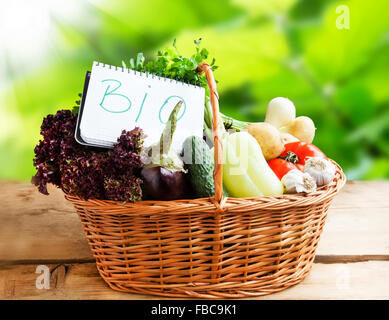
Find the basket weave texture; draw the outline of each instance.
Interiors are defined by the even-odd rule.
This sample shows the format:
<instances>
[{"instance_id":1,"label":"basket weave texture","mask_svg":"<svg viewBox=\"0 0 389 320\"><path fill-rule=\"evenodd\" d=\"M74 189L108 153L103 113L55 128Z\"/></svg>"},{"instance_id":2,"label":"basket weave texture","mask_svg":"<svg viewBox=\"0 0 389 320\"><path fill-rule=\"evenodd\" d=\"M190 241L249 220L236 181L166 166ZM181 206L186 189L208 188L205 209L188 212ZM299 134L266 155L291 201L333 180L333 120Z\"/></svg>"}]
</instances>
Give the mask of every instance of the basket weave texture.
<instances>
[{"instance_id":1,"label":"basket weave texture","mask_svg":"<svg viewBox=\"0 0 389 320\"><path fill-rule=\"evenodd\" d=\"M334 162L337 169L335 179L329 184L308 195L300 194L253 198L224 198L222 187L222 152L218 99L215 82L210 67L204 63L199 68L205 72L210 90L214 117L213 123L215 152L215 197L169 201L141 201L133 203L99 200L84 200L74 195L65 194L66 199L73 203L80 218L100 275L113 290L174 297L213 298L235 298L264 295L282 290L301 281L308 273L312 267L318 243L331 201L347 180L340 167Z\"/></svg>"}]
</instances>

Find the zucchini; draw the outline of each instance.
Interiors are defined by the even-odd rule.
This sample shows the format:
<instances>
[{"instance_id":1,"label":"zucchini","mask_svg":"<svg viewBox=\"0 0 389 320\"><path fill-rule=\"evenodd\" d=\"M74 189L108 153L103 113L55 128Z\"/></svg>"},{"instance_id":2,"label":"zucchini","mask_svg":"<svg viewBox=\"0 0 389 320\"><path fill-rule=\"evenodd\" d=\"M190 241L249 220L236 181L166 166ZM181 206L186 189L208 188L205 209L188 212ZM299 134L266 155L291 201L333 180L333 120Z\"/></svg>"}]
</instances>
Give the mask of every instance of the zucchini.
<instances>
[{"instance_id":1,"label":"zucchini","mask_svg":"<svg viewBox=\"0 0 389 320\"><path fill-rule=\"evenodd\" d=\"M190 136L184 141L183 148L183 159L190 178L190 181L194 192L197 197L209 197L214 195L214 183L213 179L214 159L213 153L206 143L202 138L195 136Z\"/></svg>"}]
</instances>

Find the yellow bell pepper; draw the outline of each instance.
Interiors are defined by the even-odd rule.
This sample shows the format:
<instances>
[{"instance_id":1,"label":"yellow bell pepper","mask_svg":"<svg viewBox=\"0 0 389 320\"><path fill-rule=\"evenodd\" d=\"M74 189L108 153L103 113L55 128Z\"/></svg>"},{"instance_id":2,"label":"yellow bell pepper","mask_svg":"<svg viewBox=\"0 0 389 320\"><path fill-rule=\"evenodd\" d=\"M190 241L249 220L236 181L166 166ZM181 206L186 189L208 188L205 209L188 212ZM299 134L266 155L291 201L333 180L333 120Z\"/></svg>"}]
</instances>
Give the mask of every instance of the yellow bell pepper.
<instances>
[{"instance_id":1,"label":"yellow bell pepper","mask_svg":"<svg viewBox=\"0 0 389 320\"><path fill-rule=\"evenodd\" d=\"M228 193L232 197L236 197L240 198L247 197L254 197L266 195L279 195L283 194L283 187L281 182L268 165L262 153L261 148L255 139L248 132L237 132L226 136L223 140L223 151L224 155L223 170L223 181Z\"/></svg>"}]
</instances>

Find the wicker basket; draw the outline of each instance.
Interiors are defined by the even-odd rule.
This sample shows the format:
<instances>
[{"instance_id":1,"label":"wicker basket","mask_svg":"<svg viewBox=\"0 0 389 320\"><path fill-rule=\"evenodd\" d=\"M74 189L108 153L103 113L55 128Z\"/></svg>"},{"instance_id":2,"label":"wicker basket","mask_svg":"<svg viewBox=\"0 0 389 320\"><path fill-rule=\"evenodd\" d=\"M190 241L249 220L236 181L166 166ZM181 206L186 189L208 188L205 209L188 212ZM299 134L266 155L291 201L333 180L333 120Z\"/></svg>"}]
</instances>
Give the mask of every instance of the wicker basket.
<instances>
[{"instance_id":1,"label":"wicker basket","mask_svg":"<svg viewBox=\"0 0 389 320\"><path fill-rule=\"evenodd\" d=\"M65 194L66 199L73 203L78 213L101 276L112 289L121 291L175 297L216 298L234 298L256 296L277 292L301 281L311 269L319 239L326 219L328 209L333 198L345 183L345 175L336 163L337 172L333 182L308 195L300 194L253 198L224 198L222 191L222 148L218 126L220 120L216 86L210 67L204 63L199 66L205 72L210 90L212 103L215 153L215 197L172 201L142 201L134 203L123 203L114 201L92 200L85 201L73 195Z\"/></svg>"}]
</instances>

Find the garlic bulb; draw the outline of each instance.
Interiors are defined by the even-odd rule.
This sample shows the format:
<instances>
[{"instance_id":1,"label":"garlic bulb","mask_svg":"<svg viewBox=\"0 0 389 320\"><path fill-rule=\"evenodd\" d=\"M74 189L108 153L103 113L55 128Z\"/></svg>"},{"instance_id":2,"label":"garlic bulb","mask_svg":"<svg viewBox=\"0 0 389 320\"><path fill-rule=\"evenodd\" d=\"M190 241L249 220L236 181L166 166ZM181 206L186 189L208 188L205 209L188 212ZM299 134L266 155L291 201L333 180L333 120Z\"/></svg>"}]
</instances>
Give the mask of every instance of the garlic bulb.
<instances>
[{"instance_id":1,"label":"garlic bulb","mask_svg":"<svg viewBox=\"0 0 389 320\"><path fill-rule=\"evenodd\" d=\"M308 193L316 191L316 184L314 179L308 174L301 171L297 169L290 170L286 175L284 175L281 181L284 186L285 193L298 193L303 192Z\"/></svg>"},{"instance_id":2,"label":"garlic bulb","mask_svg":"<svg viewBox=\"0 0 389 320\"><path fill-rule=\"evenodd\" d=\"M328 160L321 158L317 157L313 157L306 160L304 167L304 172L312 176L318 186L322 186L329 183L334 179L335 175L336 169L333 163Z\"/></svg>"}]
</instances>

